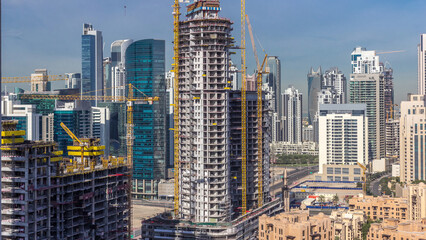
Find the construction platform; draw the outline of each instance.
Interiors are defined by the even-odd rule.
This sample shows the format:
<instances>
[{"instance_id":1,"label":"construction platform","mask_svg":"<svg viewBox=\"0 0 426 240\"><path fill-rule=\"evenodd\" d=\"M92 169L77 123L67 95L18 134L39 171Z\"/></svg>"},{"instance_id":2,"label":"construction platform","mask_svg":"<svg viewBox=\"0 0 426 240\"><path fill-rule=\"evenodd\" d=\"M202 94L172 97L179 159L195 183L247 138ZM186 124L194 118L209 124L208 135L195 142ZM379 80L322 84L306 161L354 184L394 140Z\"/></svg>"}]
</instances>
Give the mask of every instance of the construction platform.
<instances>
[{"instance_id":1,"label":"construction platform","mask_svg":"<svg viewBox=\"0 0 426 240\"><path fill-rule=\"evenodd\" d=\"M186 239L190 240L194 239L205 240L226 240L230 239L237 240L256 239L258 232L258 217L265 214L271 216L283 211L282 199L274 199L270 202L263 205L263 207L252 210L244 216L242 216L230 222L218 223L196 223L185 221L173 220L171 212L160 214L155 217L142 221L142 240L161 239Z\"/></svg>"}]
</instances>

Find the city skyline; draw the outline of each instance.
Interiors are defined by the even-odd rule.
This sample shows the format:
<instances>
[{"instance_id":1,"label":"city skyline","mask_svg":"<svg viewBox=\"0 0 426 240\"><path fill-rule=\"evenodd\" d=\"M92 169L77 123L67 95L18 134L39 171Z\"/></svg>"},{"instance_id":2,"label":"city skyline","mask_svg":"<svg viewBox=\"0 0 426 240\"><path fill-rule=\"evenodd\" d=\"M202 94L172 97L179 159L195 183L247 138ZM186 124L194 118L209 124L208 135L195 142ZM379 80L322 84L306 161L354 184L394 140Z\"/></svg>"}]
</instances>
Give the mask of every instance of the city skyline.
<instances>
[{"instance_id":1,"label":"city skyline","mask_svg":"<svg viewBox=\"0 0 426 240\"><path fill-rule=\"evenodd\" d=\"M109 239L113 240L158 239L236 240L265 239L397 239L424 240L426 236L426 30L421 24L426 21L426 1L416 0L361 1L313 0L296 1L214 0L94 0L90 1L10 0L2 4L3 10L3 48L0 89L1 221L0 240L45 239Z\"/></svg>"},{"instance_id":2,"label":"city skyline","mask_svg":"<svg viewBox=\"0 0 426 240\"><path fill-rule=\"evenodd\" d=\"M382 1L366 4L360 4L332 1L321 3L315 1L293 2L272 0L267 4L251 1L247 9L247 14L251 16L254 31L268 54L278 56L282 62L282 85L284 89L291 84L302 91L306 95L307 89L304 79L307 71L312 67L316 68L320 66L325 69L336 66L346 75L350 75L350 52L358 45L379 52L398 50L405 50L405 52L380 55L383 62L389 61L394 70L395 88L400 90L395 92L396 103L406 99L407 93L417 93L417 45L420 39L420 35L425 29L420 25L424 16L419 12L426 3L419 1L412 1L402 4L395 1ZM93 1L84 9L79 8L78 1L63 3L48 0L36 3L25 0L4 3L5 15L4 44L9 47L4 49L4 76L24 76L30 74L34 68L48 68L53 75L68 72L77 72L81 70L79 41L82 23L86 22L91 23L104 34L104 55L108 57L110 44L115 40L129 38L137 40L147 38L166 39L166 70L171 69L172 47L172 33L171 2L150 0L142 2L126 1L121 2L109 1ZM229 17L234 23L235 30L239 31L239 2L222 2L222 14ZM252 73L255 65L254 58L250 48L248 48L248 73ZM357 12L358 18L350 18L348 11ZM281 29L277 31L271 21L279 23ZM233 56L234 62L240 66L239 57ZM374 13L374 21L367 17ZM395 39L394 32L398 32L399 37ZM397 13L398 18L390 17ZM55 83L54 88L62 85ZM91 11L94 7L100 11ZM303 9L303 14L295 14L299 12ZM9 90L15 85L8 85ZM34 58L40 59L35 63Z\"/></svg>"}]
</instances>

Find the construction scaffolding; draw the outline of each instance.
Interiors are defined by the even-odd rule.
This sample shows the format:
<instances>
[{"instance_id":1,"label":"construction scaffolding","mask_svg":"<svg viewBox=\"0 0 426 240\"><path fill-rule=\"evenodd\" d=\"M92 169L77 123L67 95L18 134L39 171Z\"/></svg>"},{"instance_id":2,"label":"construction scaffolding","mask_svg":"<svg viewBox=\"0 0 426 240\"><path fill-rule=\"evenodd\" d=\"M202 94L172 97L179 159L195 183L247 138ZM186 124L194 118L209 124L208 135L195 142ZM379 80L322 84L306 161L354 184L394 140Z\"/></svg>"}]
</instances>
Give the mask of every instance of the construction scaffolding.
<instances>
[{"instance_id":1,"label":"construction scaffolding","mask_svg":"<svg viewBox=\"0 0 426 240\"><path fill-rule=\"evenodd\" d=\"M2 126L2 143L1 147L2 171L2 239L9 239L124 239L128 238L129 208L127 198L127 188L129 184L127 172L127 162L122 158L115 158L101 159L104 147L99 145L99 140L93 139L79 139L84 145L83 157L81 144L75 141L73 146L67 146L72 159L63 159L61 151L57 151L57 145L52 142L24 141L25 131L16 131L17 121L3 121Z\"/></svg>"}]
</instances>

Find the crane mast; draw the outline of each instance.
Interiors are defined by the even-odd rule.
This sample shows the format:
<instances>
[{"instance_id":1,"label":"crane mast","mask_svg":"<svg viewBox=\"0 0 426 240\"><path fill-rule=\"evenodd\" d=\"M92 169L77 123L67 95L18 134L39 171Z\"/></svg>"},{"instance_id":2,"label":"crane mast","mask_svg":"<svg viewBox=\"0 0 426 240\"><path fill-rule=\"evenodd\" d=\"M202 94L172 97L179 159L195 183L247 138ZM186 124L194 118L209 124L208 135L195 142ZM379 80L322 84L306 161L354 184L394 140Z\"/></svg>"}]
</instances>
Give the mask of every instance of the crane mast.
<instances>
[{"instance_id":1,"label":"crane mast","mask_svg":"<svg viewBox=\"0 0 426 240\"><path fill-rule=\"evenodd\" d=\"M174 62L173 66L174 76L174 111L174 173L174 215L177 219L179 212L179 21L180 11L179 0L174 0L173 10L174 24L174 56L173 58Z\"/></svg>"},{"instance_id":2,"label":"crane mast","mask_svg":"<svg viewBox=\"0 0 426 240\"><path fill-rule=\"evenodd\" d=\"M132 239L132 220L133 212L131 199L132 197L131 191L132 193L133 175L133 144L134 136L133 113L133 101L128 101L127 104L127 140L126 138L127 146L127 158L128 170L129 174L128 179L129 183L128 184L128 195L129 213L130 217L129 218L128 235L128 239ZM133 99L133 85L129 83L128 88L128 99Z\"/></svg>"},{"instance_id":3,"label":"crane mast","mask_svg":"<svg viewBox=\"0 0 426 240\"><path fill-rule=\"evenodd\" d=\"M262 82L263 68L265 64L267 58L266 54L265 57L261 66L258 70L257 79L257 111L258 131L257 135L258 145L258 207L262 207L263 205L263 124L263 116L262 89Z\"/></svg>"},{"instance_id":4,"label":"crane mast","mask_svg":"<svg viewBox=\"0 0 426 240\"><path fill-rule=\"evenodd\" d=\"M257 65L257 111L258 131L257 135L258 151L258 207L263 207L263 124L263 118L262 81L262 77L265 71L263 70L267 59L267 54L265 57L261 65L260 65L254 40L253 31L248 15L246 15L246 19L250 36L251 41L254 54Z\"/></svg>"},{"instance_id":5,"label":"crane mast","mask_svg":"<svg viewBox=\"0 0 426 240\"><path fill-rule=\"evenodd\" d=\"M241 95L241 107L242 137L242 165L241 163L242 169L242 215L245 215L247 212L247 128L246 130L247 122L246 124L247 118L247 99L246 92L247 88L246 69L246 40L245 38L246 34L245 30L246 24L246 17L245 0L241 0L241 65L242 82Z\"/></svg>"}]
</instances>

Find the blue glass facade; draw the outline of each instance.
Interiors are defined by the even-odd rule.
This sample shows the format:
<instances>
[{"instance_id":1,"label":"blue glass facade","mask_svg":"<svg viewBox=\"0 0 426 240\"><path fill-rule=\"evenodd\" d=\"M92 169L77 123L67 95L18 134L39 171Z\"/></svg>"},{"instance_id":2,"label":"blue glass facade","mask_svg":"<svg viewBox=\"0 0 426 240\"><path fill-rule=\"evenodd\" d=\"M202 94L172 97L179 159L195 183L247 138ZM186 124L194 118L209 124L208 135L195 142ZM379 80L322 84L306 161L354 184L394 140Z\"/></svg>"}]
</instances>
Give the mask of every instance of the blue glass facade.
<instances>
[{"instance_id":1,"label":"blue glass facade","mask_svg":"<svg viewBox=\"0 0 426 240\"><path fill-rule=\"evenodd\" d=\"M166 92L165 71L165 40L158 40L148 39L134 42L126 49L126 58L127 84L131 84L139 90L134 90L134 97L155 96L159 97L159 101L153 102L153 105L145 104L135 104L133 117L134 123L134 132L133 161L134 170L133 177L140 180L153 180L164 179L166 176L166 164L168 160L167 152L168 142L169 142L167 124L167 116L168 104Z\"/></svg>"},{"instance_id":2,"label":"blue glass facade","mask_svg":"<svg viewBox=\"0 0 426 240\"><path fill-rule=\"evenodd\" d=\"M96 79L95 75L96 67L95 60L96 62L96 55L95 48L96 50L95 36L91 35L82 35L82 74L81 78L82 84L82 92L95 91L96 89Z\"/></svg>"},{"instance_id":3,"label":"blue glass facade","mask_svg":"<svg viewBox=\"0 0 426 240\"><path fill-rule=\"evenodd\" d=\"M62 121L73 133L78 134L78 113L75 111L70 110L72 111L55 111L54 114L54 141L59 144L58 145L58 150L63 151L65 156L67 156L67 146L71 146L73 145L73 141L71 138L60 125Z\"/></svg>"}]
</instances>

